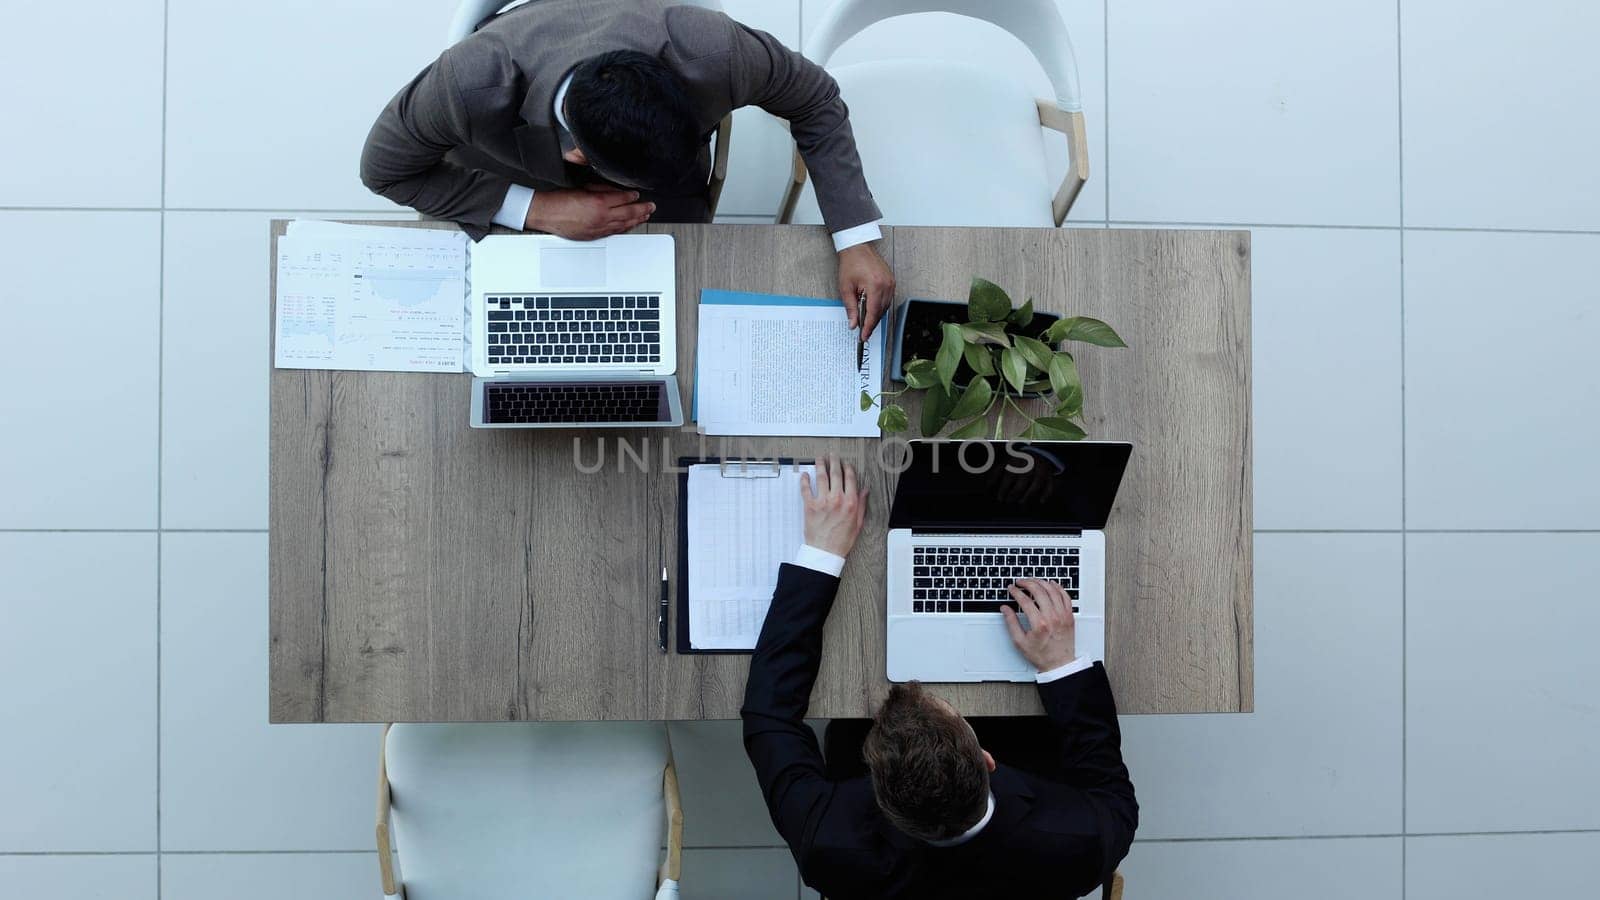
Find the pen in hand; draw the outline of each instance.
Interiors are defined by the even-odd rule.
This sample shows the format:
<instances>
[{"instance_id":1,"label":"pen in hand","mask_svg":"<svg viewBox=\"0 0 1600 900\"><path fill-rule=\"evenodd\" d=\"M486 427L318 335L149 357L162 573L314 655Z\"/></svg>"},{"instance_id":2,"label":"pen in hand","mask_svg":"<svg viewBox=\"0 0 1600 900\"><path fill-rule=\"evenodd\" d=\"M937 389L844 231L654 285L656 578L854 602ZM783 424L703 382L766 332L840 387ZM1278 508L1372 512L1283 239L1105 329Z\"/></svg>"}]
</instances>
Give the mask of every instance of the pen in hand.
<instances>
[{"instance_id":1,"label":"pen in hand","mask_svg":"<svg viewBox=\"0 0 1600 900\"><path fill-rule=\"evenodd\" d=\"M865 339L864 334L866 306L866 291L859 288L857 292L858 310L858 331L857 368L858 372L864 368L865 349Z\"/></svg>"}]
</instances>

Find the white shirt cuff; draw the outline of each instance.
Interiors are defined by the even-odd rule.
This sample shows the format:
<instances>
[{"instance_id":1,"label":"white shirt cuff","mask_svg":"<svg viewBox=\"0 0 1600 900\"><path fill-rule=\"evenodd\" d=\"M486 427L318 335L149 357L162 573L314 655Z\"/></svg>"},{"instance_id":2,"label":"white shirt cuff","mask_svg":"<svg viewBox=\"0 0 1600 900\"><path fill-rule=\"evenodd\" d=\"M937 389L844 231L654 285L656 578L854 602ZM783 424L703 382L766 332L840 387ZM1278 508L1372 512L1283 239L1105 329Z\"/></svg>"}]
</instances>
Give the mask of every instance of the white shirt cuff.
<instances>
[{"instance_id":1,"label":"white shirt cuff","mask_svg":"<svg viewBox=\"0 0 1600 900\"><path fill-rule=\"evenodd\" d=\"M845 563L845 559L837 555L810 545L802 545L797 552L793 564L835 577L839 576Z\"/></svg>"},{"instance_id":2,"label":"white shirt cuff","mask_svg":"<svg viewBox=\"0 0 1600 900\"><path fill-rule=\"evenodd\" d=\"M879 224L882 220L877 220L835 232L831 235L837 252L841 252L853 246L872 241L881 240L882 234Z\"/></svg>"},{"instance_id":3,"label":"white shirt cuff","mask_svg":"<svg viewBox=\"0 0 1600 900\"><path fill-rule=\"evenodd\" d=\"M1085 655L1077 658L1063 665L1047 671L1037 673L1036 680L1040 684L1052 682L1092 667L1095 661L1092 657Z\"/></svg>"},{"instance_id":4,"label":"white shirt cuff","mask_svg":"<svg viewBox=\"0 0 1600 900\"><path fill-rule=\"evenodd\" d=\"M493 223L510 229L522 231L535 193L533 189L522 185L512 184L508 189L502 205L492 218Z\"/></svg>"}]
</instances>

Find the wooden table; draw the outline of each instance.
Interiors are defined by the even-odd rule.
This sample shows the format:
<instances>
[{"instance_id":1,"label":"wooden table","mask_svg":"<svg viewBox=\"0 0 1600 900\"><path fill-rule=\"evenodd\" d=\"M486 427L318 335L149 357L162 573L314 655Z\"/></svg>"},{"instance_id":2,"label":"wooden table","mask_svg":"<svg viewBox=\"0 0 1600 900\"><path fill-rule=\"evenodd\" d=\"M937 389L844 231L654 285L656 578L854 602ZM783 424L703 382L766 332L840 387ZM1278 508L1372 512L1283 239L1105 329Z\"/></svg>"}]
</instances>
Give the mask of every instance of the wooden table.
<instances>
[{"instance_id":1,"label":"wooden table","mask_svg":"<svg viewBox=\"0 0 1600 900\"><path fill-rule=\"evenodd\" d=\"M701 437L692 430L631 430L620 435L652 461L647 471L611 452L603 474L584 475L602 446L594 432L487 431L468 428L469 375L273 370L271 380L270 717L275 722L699 719L737 717L749 656L658 654L655 616L661 565L676 573L677 478L662 468L682 456L709 454L807 457L834 451L856 459L878 452L879 440ZM1114 324L1132 349L1085 348L1079 355L1091 437L1130 440L1136 446L1108 528L1108 668L1122 712L1248 712L1253 706L1249 235L1241 232L896 227L887 230L880 250L898 274L898 298L963 298L971 275L984 275L1042 310L1098 316ZM676 237L680 388L691 397L697 297L702 287L832 297L835 271L831 242L820 226L666 225L642 229ZM867 716L886 692L884 596L885 527L893 476L869 465L872 508L826 628L825 655L809 714L820 717ZM1032 714L1041 710L1029 685L983 684L936 687L965 714Z\"/></svg>"}]
</instances>

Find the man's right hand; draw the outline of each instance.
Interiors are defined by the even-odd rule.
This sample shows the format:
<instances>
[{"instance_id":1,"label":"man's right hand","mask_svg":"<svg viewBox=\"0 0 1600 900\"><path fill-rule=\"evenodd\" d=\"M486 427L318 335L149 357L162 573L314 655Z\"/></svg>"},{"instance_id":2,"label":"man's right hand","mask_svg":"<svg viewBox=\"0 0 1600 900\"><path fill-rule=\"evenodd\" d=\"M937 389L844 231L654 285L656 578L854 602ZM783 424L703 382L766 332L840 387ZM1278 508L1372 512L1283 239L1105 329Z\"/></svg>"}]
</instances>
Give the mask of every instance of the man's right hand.
<instances>
[{"instance_id":1,"label":"man's right hand","mask_svg":"<svg viewBox=\"0 0 1600 900\"><path fill-rule=\"evenodd\" d=\"M1017 613L1008 605L1002 607L1002 614L1014 644L1026 659L1041 673L1071 663L1075 658L1075 624L1071 601L1061 587L1053 582L1034 579L1021 579L1008 590L1011 596L1028 620L1029 630L1023 631Z\"/></svg>"},{"instance_id":2,"label":"man's right hand","mask_svg":"<svg viewBox=\"0 0 1600 900\"><path fill-rule=\"evenodd\" d=\"M527 214L524 230L537 230L573 240L593 240L624 232L648 220L655 209L655 203L639 202L639 193L603 184L591 184L579 189L536 190Z\"/></svg>"},{"instance_id":3,"label":"man's right hand","mask_svg":"<svg viewBox=\"0 0 1600 900\"><path fill-rule=\"evenodd\" d=\"M848 556L861 530L867 505L867 490L864 484L858 488L856 474L852 466L842 463L835 455L818 459L815 465L816 477L814 490L811 475L802 472L801 487L804 509L804 541L808 545L842 557Z\"/></svg>"}]
</instances>

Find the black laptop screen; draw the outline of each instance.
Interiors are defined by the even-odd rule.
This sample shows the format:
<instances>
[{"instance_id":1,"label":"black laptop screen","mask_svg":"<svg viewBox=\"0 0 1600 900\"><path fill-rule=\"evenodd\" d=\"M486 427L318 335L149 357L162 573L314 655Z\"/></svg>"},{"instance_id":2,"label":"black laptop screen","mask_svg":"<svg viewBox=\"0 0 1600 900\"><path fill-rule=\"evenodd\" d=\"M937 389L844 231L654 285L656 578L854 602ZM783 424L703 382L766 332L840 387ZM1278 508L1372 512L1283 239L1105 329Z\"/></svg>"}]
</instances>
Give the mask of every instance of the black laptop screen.
<instances>
[{"instance_id":1,"label":"black laptop screen","mask_svg":"<svg viewBox=\"0 0 1600 900\"><path fill-rule=\"evenodd\" d=\"M1131 452L1131 444L1103 442L912 441L908 466L900 476L890 517L890 528L1003 530L1048 532L1064 529L1102 529L1106 523Z\"/></svg>"}]
</instances>

